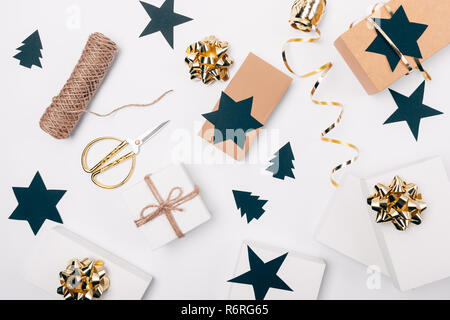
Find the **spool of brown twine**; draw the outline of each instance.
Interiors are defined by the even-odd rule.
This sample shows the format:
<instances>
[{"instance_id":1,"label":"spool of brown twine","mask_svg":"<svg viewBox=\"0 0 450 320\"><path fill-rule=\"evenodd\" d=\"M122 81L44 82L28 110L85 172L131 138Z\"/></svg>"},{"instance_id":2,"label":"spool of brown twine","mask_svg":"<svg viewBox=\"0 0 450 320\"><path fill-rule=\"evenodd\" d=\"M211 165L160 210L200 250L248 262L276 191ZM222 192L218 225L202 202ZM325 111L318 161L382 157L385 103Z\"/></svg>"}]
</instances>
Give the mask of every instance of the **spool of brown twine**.
<instances>
[{"instance_id":1,"label":"spool of brown twine","mask_svg":"<svg viewBox=\"0 0 450 320\"><path fill-rule=\"evenodd\" d=\"M58 96L54 97L51 104L45 111L40 120L40 126L45 132L58 139L63 139L68 138L80 119L83 113L90 113L102 117L107 116L121 109L132 106L142 107L151 105L156 103L172 90L166 92L156 100L147 104L131 104L119 107L106 114L99 114L86 109L89 103L105 77L113 61L118 50L117 45L111 40L101 33L93 33L89 37L81 56L70 77L60 92Z\"/></svg>"}]
</instances>

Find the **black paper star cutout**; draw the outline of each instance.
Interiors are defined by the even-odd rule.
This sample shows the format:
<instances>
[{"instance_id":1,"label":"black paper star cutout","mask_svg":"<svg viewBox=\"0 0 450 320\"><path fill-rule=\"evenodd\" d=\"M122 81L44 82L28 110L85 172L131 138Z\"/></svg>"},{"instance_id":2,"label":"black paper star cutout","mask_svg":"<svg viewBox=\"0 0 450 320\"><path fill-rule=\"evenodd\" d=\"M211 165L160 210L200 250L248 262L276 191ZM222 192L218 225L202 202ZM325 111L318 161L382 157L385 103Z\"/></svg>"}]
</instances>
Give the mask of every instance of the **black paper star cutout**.
<instances>
[{"instance_id":1,"label":"black paper star cutout","mask_svg":"<svg viewBox=\"0 0 450 320\"><path fill-rule=\"evenodd\" d=\"M233 140L242 150L244 147L247 133L264 126L251 115L253 101L253 97L237 102L232 99L224 92L222 92L218 110L202 115L215 126L215 130L213 143L216 144L228 140Z\"/></svg>"},{"instance_id":2,"label":"black paper star cutout","mask_svg":"<svg viewBox=\"0 0 450 320\"><path fill-rule=\"evenodd\" d=\"M247 246L248 250L248 255L250 267L249 271L239 276L227 281L230 282L239 283L252 285L256 300L263 300L270 288L279 289L289 291L293 291L277 274L277 273L284 261L288 253L278 257L266 263L263 262L249 246Z\"/></svg>"},{"instance_id":3,"label":"black paper star cutout","mask_svg":"<svg viewBox=\"0 0 450 320\"><path fill-rule=\"evenodd\" d=\"M385 19L377 18L376 22L393 42L403 55L418 58L423 58L417 42L429 25L410 22L404 10L403 6L400 6L391 19ZM392 71L394 71L400 60L400 58L382 35L377 31L377 37L366 50L367 51L385 55L390 65Z\"/></svg>"},{"instance_id":4,"label":"black paper star cutout","mask_svg":"<svg viewBox=\"0 0 450 320\"><path fill-rule=\"evenodd\" d=\"M425 85L425 81L420 85L409 98L393 90L389 89L398 107L398 109L386 120L384 124L393 123L395 122L406 121L416 140L418 139L418 136L421 118L424 118L439 115L444 113L439 111L425 105L423 103Z\"/></svg>"},{"instance_id":5,"label":"black paper star cutout","mask_svg":"<svg viewBox=\"0 0 450 320\"><path fill-rule=\"evenodd\" d=\"M141 1L140 2L150 17L152 19L141 34L140 37L154 33L160 31L165 38L171 47L174 48L174 27L192 20L194 19L175 13L174 10L174 0L166 0L160 8L154 6L145 2Z\"/></svg>"},{"instance_id":6,"label":"black paper star cutout","mask_svg":"<svg viewBox=\"0 0 450 320\"><path fill-rule=\"evenodd\" d=\"M46 219L54 221L59 223L63 223L56 206L59 201L65 193L65 190L47 190L45 185L39 172L37 172L28 188L20 187L13 187L13 191L19 204L9 218L15 220L27 220L34 234L36 235Z\"/></svg>"}]
</instances>

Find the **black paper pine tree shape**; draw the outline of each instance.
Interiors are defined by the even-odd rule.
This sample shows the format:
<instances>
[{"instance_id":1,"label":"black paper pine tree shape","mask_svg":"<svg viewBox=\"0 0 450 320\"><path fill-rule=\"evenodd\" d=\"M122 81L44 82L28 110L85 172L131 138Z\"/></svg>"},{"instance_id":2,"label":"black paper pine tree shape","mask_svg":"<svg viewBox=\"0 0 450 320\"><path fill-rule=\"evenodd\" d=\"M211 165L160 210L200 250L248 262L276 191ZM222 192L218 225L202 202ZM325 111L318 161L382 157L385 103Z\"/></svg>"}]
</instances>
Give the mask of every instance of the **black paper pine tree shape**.
<instances>
[{"instance_id":1,"label":"black paper pine tree shape","mask_svg":"<svg viewBox=\"0 0 450 320\"><path fill-rule=\"evenodd\" d=\"M28 222L34 234L36 235L46 219L60 223L63 223L56 206L65 193L65 190L48 190L45 185L39 172L37 172L34 177L29 187L13 187L13 191L18 202L18 205L9 218L15 220L24 220Z\"/></svg>"},{"instance_id":2,"label":"black paper pine tree shape","mask_svg":"<svg viewBox=\"0 0 450 320\"><path fill-rule=\"evenodd\" d=\"M30 68L34 65L42 68L41 61L40 63L40 58L42 58L41 49L42 51L42 46L38 30L37 30L23 41L23 45L16 49L20 51L13 57L19 60L21 65L25 67Z\"/></svg>"},{"instance_id":3,"label":"black paper pine tree shape","mask_svg":"<svg viewBox=\"0 0 450 320\"><path fill-rule=\"evenodd\" d=\"M262 208L267 202L267 200L260 200L258 196L251 195L251 192L247 192L243 191L233 190L233 193L237 209L240 209L242 218L245 214L247 218L247 223L250 223L254 219L258 220L262 215L266 211Z\"/></svg>"},{"instance_id":4,"label":"black paper pine tree shape","mask_svg":"<svg viewBox=\"0 0 450 320\"><path fill-rule=\"evenodd\" d=\"M293 164L293 160L295 160L291 147L290 142L288 142L277 152L273 155L276 157L269 162L274 163L269 167L266 170L273 173L273 177L279 179L284 180L286 176L295 179L294 174L292 170L295 168Z\"/></svg>"}]
</instances>

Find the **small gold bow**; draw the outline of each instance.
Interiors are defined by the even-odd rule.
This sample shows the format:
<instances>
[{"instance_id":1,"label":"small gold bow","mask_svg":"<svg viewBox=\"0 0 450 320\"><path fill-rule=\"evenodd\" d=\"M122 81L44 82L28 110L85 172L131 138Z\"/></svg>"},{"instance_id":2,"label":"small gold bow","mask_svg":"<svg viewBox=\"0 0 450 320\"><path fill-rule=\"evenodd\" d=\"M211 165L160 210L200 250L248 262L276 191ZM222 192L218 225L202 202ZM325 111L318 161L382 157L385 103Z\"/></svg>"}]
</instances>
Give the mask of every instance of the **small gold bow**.
<instances>
[{"instance_id":1,"label":"small gold bow","mask_svg":"<svg viewBox=\"0 0 450 320\"><path fill-rule=\"evenodd\" d=\"M139 219L135 221L136 226L140 227L160 216L164 214L167 218L176 235L180 238L184 236L184 235L177 223L172 213L174 211L182 212L184 210L178 207L182 204L195 198L199 193L199 189L196 185L193 191L183 197L183 190L179 187L173 187L164 201L150 177L150 175L146 175L144 179L153 195L158 203L156 204L151 204L146 206L141 210ZM144 215L145 211L151 208L157 208L149 214ZM176 196L174 192L178 192Z\"/></svg>"},{"instance_id":2,"label":"small gold bow","mask_svg":"<svg viewBox=\"0 0 450 320\"><path fill-rule=\"evenodd\" d=\"M228 49L228 42L219 41L215 36L208 36L204 40L193 43L186 50L187 55L185 61L188 65L190 69L189 71L191 79L196 80L200 80L205 84L210 84L217 80L225 81L229 79L228 69L233 63L233 59L229 57L227 53Z\"/></svg>"},{"instance_id":3,"label":"small gold bow","mask_svg":"<svg viewBox=\"0 0 450 320\"><path fill-rule=\"evenodd\" d=\"M105 291L109 288L110 281L103 266L103 261L99 260L95 262L88 258L82 260L72 259L69 263L65 270L64 270L59 273L59 277L61 286L57 288L57 293L64 296L64 300L91 300L95 298L100 298Z\"/></svg>"},{"instance_id":4,"label":"small gold bow","mask_svg":"<svg viewBox=\"0 0 450 320\"><path fill-rule=\"evenodd\" d=\"M418 225L421 224L422 220L421 214L427 207L426 203L422 201L422 195L418 191L418 186L412 183L406 184L399 176L395 176L390 185L386 186L382 184L378 184L374 187L376 192L373 196L368 197L367 201L373 210L377 212L376 221L377 223L392 222L397 230L403 231L407 229L411 223Z\"/></svg>"}]
</instances>

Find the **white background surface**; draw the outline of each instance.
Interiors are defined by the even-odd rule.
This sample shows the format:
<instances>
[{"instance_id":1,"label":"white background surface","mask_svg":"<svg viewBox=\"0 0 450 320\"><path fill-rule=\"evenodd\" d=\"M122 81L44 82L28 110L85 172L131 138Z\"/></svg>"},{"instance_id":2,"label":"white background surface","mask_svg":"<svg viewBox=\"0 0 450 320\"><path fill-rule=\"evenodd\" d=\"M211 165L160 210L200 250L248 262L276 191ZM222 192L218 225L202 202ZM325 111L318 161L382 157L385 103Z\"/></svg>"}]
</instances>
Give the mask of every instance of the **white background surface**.
<instances>
[{"instance_id":1,"label":"white background surface","mask_svg":"<svg viewBox=\"0 0 450 320\"><path fill-rule=\"evenodd\" d=\"M278 132L279 138L259 164L229 162L225 164L198 163L186 165L190 176L199 185L205 202L212 215L212 220L183 239L151 252L130 219L120 189L109 191L96 188L80 167L80 155L85 144L98 136L111 135L121 137L138 135L148 127L168 119L172 119L171 125L142 149L131 184L139 180L149 171L163 166L173 158L173 148L179 146L177 135L183 128L201 149L191 151L195 155L212 153L221 157L219 150L204 151L205 143L196 135L203 120L201 114L211 111L227 83L217 83L209 87L189 80L187 67L184 63L184 50L191 43L211 34L230 42L235 64L230 70L233 77L250 50L283 71L280 46L290 37L305 36L288 25L291 0L231 0L225 1L175 0L175 11L195 19L175 28L175 50L171 49L160 33L138 38L150 19L138 1L75 0L45 1L4 1L0 16L2 34L0 58L2 104L0 122L2 142L0 197L0 248L2 255L0 271L4 276L0 298L45 298L42 292L23 280L23 270L32 266L26 264L39 239L56 223L47 221L35 238L26 222L7 220L17 204L11 186L28 186L38 169L48 188L68 190L58 205L65 226L145 270L154 277L145 299L174 298L214 299L225 298L243 239L249 239L323 258L328 263L319 299L383 299L450 298L450 278L406 293L399 292L386 277L382 277L380 290L368 290L366 267L315 242L312 235L334 190L329 181L329 172L333 166L353 156L350 149L321 142L318 133L335 120L338 112L331 107L317 107L309 101L309 92L315 79L296 79L265 127ZM424 64L434 80L426 86L425 103L441 111L444 115L423 119L417 143L404 122L382 126L396 108L388 90L372 97L366 94L332 44L352 21L368 13L375 0L330 0L321 27L324 37L320 44L295 46L288 51L294 66L306 72L330 60L336 65L318 92L322 97L345 102L346 110L342 123L332 136L349 140L361 148L361 159L348 170L358 175L366 176L435 155L441 155L448 171L450 167L450 150L447 145L449 118L448 92L450 56L448 46ZM127 110L105 120L86 114L70 140L57 141L39 129L39 118L70 75L89 34L96 31L103 32L118 44L120 52L111 71L90 106L91 110L106 112L117 106L132 102L147 102L169 88L176 91L156 106L143 110ZM263 173L274 151L290 140L296 159L295 180L278 181ZM231 189L248 190L268 200L262 218L247 225L235 208ZM21 67L14 57L22 41L38 28L43 45L42 69ZM394 83L393 89L408 95L422 82L421 76L416 73ZM67 27L74 7L80 10L80 28ZM163 0L147 0L158 7ZM263 147L266 142L261 138L256 144ZM253 144L250 155L258 150Z\"/></svg>"}]
</instances>

